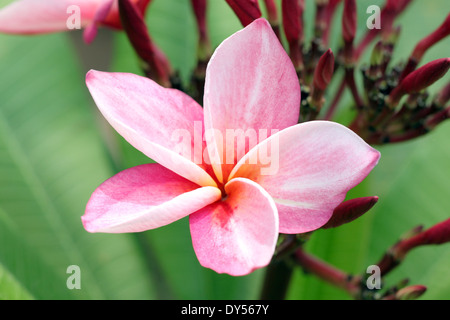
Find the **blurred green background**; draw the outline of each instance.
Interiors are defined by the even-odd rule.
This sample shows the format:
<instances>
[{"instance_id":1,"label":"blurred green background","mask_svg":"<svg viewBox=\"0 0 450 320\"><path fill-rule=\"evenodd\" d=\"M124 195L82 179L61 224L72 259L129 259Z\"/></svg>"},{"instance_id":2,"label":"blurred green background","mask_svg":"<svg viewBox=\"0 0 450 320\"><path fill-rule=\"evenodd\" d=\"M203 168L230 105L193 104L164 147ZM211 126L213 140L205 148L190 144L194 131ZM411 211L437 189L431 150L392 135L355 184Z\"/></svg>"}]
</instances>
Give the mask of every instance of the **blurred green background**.
<instances>
[{"instance_id":1,"label":"blurred green background","mask_svg":"<svg viewBox=\"0 0 450 320\"><path fill-rule=\"evenodd\" d=\"M222 276L200 266L192 248L187 218L165 227L139 234L89 234L83 228L80 219L90 195L98 185L114 173L105 150L94 105L84 83L85 72L90 69L140 73L135 55L124 34L104 30L90 47L81 43L81 32L31 36L0 35L0 299L258 299L264 269L244 277ZM376 263L386 249L396 242L400 235L419 224L428 227L450 217L450 121L446 121L430 134L410 142L379 147L382 156L379 164L362 184L350 192L349 197L378 195L379 203L363 217L338 229L316 231L306 249L349 273L363 273L369 265ZM196 62L196 27L189 0L154 0L149 9L147 19L151 35L186 82ZM387 284L393 284L408 277L411 284L423 284L429 288L423 299L450 299L450 244L419 248L411 252L404 263L386 278ZM395 62L407 58L416 43L442 23L448 12L448 0L419 1L415 0L397 21L403 28L394 56ZM348 299L347 294L297 269L288 291L288 299ZM242 26L223 0L211 0L208 13L209 28L214 47ZM116 135L119 144L122 166L127 167L150 161ZM66 285L67 269L71 264L81 267L81 290L69 290ZM422 63L449 55L450 43L447 38L427 52ZM365 33L366 9L371 4L383 5L384 1L358 0L359 25L358 38ZM331 47L336 51L340 43L340 6L331 30ZM315 1L306 0L306 32L311 34ZM340 105L339 122L347 122L345 108L352 103L347 94ZM450 79L448 75L433 86L431 92L436 92ZM6 5L11 0L0 0L0 7Z\"/></svg>"}]
</instances>

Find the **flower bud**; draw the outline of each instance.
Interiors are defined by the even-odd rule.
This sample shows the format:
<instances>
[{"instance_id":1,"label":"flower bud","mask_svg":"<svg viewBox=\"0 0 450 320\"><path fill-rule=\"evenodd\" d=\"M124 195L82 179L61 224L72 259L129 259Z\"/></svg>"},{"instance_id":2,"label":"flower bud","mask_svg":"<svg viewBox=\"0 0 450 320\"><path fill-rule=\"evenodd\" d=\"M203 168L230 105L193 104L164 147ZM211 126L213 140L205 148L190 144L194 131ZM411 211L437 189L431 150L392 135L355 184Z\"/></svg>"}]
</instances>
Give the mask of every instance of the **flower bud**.
<instances>
[{"instance_id":1,"label":"flower bud","mask_svg":"<svg viewBox=\"0 0 450 320\"><path fill-rule=\"evenodd\" d=\"M353 199L342 202L338 207L336 207L331 218L322 228L325 229L337 227L344 224L348 223L356 219L361 216L372 208L376 204L378 200L378 196L374 196L370 197L366 197Z\"/></svg>"},{"instance_id":2,"label":"flower bud","mask_svg":"<svg viewBox=\"0 0 450 320\"><path fill-rule=\"evenodd\" d=\"M295 42L303 40L303 21L304 0L282 0L282 11L283 25L286 38L289 43Z\"/></svg>"},{"instance_id":3,"label":"flower bud","mask_svg":"<svg viewBox=\"0 0 450 320\"><path fill-rule=\"evenodd\" d=\"M325 90L331 80L334 70L334 65L335 61L333 53L331 49L328 49L320 58L318 63L315 69L313 81L314 88L320 89L321 91Z\"/></svg>"},{"instance_id":4,"label":"flower bud","mask_svg":"<svg viewBox=\"0 0 450 320\"><path fill-rule=\"evenodd\" d=\"M426 291L427 289L428 288L422 285L412 285L407 287L403 288L396 292L395 297L398 300L414 300L418 298L423 295Z\"/></svg>"},{"instance_id":5,"label":"flower bud","mask_svg":"<svg viewBox=\"0 0 450 320\"><path fill-rule=\"evenodd\" d=\"M437 224L432 227L413 236L411 238L400 241L394 248L395 257L398 259L402 259L410 250L416 247L423 245L438 244L442 244L450 241L450 218L446 220Z\"/></svg>"},{"instance_id":6,"label":"flower bud","mask_svg":"<svg viewBox=\"0 0 450 320\"><path fill-rule=\"evenodd\" d=\"M233 10L237 16L244 27L252 22L256 19L260 18L262 14L261 13L257 0L225 0Z\"/></svg>"},{"instance_id":7,"label":"flower bud","mask_svg":"<svg viewBox=\"0 0 450 320\"><path fill-rule=\"evenodd\" d=\"M83 33L83 40L84 40L86 44L90 44L96 38L98 30L98 25L106 21L108 16L110 13L113 5L113 1L107 1L100 5L95 14L93 22L88 25L85 29Z\"/></svg>"},{"instance_id":8,"label":"flower bud","mask_svg":"<svg viewBox=\"0 0 450 320\"><path fill-rule=\"evenodd\" d=\"M205 38L206 36L206 13L207 1L205 0L191 0L191 4L195 15L200 35L200 38Z\"/></svg>"},{"instance_id":9,"label":"flower bud","mask_svg":"<svg viewBox=\"0 0 450 320\"><path fill-rule=\"evenodd\" d=\"M450 58L442 58L430 62L414 71L404 78L400 83L391 93L388 98L388 104L392 106L396 105L404 94L416 93L426 88L431 85L445 75L450 67Z\"/></svg>"},{"instance_id":10,"label":"flower bud","mask_svg":"<svg viewBox=\"0 0 450 320\"><path fill-rule=\"evenodd\" d=\"M342 22L342 29L344 41L347 43L353 43L356 34L357 26L357 17L356 0L345 0L344 4L344 8Z\"/></svg>"},{"instance_id":11,"label":"flower bud","mask_svg":"<svg viewBox=\"0 0 450 320\"><path fill-rule=\"evenodd\" d=\"M403 79L415 69L425 53L430 47L444 38L450 35L450 13L443 23L434 31L429 35L421 40L416 46L413 51L400 77L400 81Z\"/></svg>"},{"instance_id":12,"label":"flower bud","mask_svg":"<svg viewBox=\"0 0 450 320\"><path fill-rule=\"evenodd\" d=\"M324 13L324 19L323 17L324 22L327 27L323 30L323 33L322 38L324 46L328 46L329 37L329 33L331 29L329 26L331 25L333 18L334 15L336 11L337 5L342 1L340 0L329 0Z\"/></svg>"},{"instance_id":13,"label":"flower bud","mask_svg":"<svg viewBox=\"0 0 450 320\"><path fill-rule=\"evenodd\" d=\"M207 0L191 0L192 7L196 18L197 26L199 34L198 47L198 58L200 61L204 61L208 60L211 55L211 47L207 30L206 21Z\"/></svg>"},{"instance_id":14,"label":"flower bud","mask_svg":"<svg viewBox=\"0 0 450 320\"><path fill-rule=\"evenodd\" d=\"M294 66L298 72L303 68L302 41L303 41L303 20L304 0L282 0L282 15L284 32L289 45L289 54Z\"/></svg>"},{"instance_id":15,"label":"flower bud","mask_svg":"<svg viewBox=\"0 0 450 320\"><path fill-rule=\"evenodd\" d=\"M433 45L447 36L450 35L450 13L446 18L444 22L433 32L429 35L420 41L416 46L412 54L412 58L416 60L416 61L420 61L425 52Z\"/></svg>"},{"instance_id":16,"label":"flower bud","mask_svg":"<svg viewBox=\"0 0 450 320\"><path fill-rule=\"evenodd\" d=\"M271 25L276 24L278 24L278 14L277 7L274 1L275 0L264 0L265 6L267 10L268 18L269 21Z\"/></svg>"},{"instance_id":17,"label":"flower bud","mask_svg":"<svg viewBox=\"0 0 450 320\"><path fill-rule=\"evenodd\" d=\"M119 0L119 7L120 15L123 27L133 47L138 55L146 65L144 68L146 75L164 86L170 86L170 66L168 60L161 50L153 43L148 32L144 18L137 5L128 0Z\"/></svg>"}]
</instances>

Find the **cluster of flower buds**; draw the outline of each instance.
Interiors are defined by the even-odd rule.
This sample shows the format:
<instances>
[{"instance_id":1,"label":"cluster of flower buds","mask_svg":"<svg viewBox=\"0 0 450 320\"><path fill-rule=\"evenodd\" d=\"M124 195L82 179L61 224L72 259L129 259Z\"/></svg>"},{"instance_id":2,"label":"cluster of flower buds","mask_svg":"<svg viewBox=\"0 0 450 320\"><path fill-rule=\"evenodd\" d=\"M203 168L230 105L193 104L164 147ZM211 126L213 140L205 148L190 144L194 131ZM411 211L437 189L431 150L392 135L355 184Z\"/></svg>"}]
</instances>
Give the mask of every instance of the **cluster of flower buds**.
<instances>
[{"instance_id":1,"label":"cluster of flower buds","mask_svg":"<svg viewBox=\"0 0 450 320\"><path fill-rule=\"evenodd\" d=\"M286 48L297 71L302 91L301 113L300 122L318 119L332 120L345 88L349 89L354 100L355 116L349 127L369 143L375 145L405 141L424 135L450 116L450 106L446 106L450 98L450 83L434 96L430 98L427 88L445 75L450 66L449 57L435 60L417 68L425 52L435 44L450 35L450 14L436 30L418 42L409 58L394 66L390 66L392 54L401 29L393 24L395 20L407 7L412 0L387 0L380 14L381 28L368 29L366 34L359 43L355 43L357 24L357 0L317 0L313 36L310 43L305 43L304 30L304 0L282 0L280 13L274 0L264 0L268 19L274 31ZM167 59L151 40L142 14L134 0L119 0L120 15L123 27L142 63L143 70L148 76L164 86L178 88L188 92L195 100L202 102L206 66L212 53L206 20L207 0L190 0L197 21L198 37L197 65L192 74L189 86L183 88L180 79L171 67ZM257 0L226 0L244 27L262 15L262 11ZM343 6L342 23L342 47L337 52L336 57L328 46L330 27L339 4ZM326 102L325 97L331 95L326 91L332 79L341 68L344 74L332 100ZM362 55L368 47L377 37L381 38L374 46L369 63L363 64L359 71L357 66ZM355 78L356 72L363 72L363 95L358 88ZM281 28L284 33L284 39L281 34Z\"/></svg>"},{"instance_id":2,"label":"cluster of flower buds","mask_svg":"<svg viewBox=\"0 0 450 320\"><path fill-rule=\"evenodd\" d=\"M446 105L450 99L450 84L447 84L435 97L428 97L427 88L445 75L450 66L450 61L448 57L432 61L416 69L427 50L450 34L450 14L436 30L418 42L410 57L394 66L390 66L392 54L401 29L394 25L395 20L410 4L412 0L387 0L380 14L381 28L369 29L359 44L354 44L357 27L357 0L317 0L314 33L311 43L305 43L303 18L304 14L304 0L281 0L281 20L272 1L265 1L267 11L275 31L279 33L279 26L281 21L287 43L287 50L298 73L302 89L301 121L320 119L332 120L345 87L350 89L355 105L356 113L354 121L348 126L371 144L381 144L399 142L409 140L427 133L450 116L450 106ZM332 51L328 47L330 25L340 2L343 6L342 25L342 47L335 58ZM257 2L248 0L232 0L228 2L244 25L261 15ZM361 94L355 80L355 75L360 58L371 42L375 40L380 37L374 48L368 65L362 64L364 94ZM344 70L344 76L334 98L327 104L324 98L326 90L333 76L339 68Z\"/></svg>"}]
</instances>

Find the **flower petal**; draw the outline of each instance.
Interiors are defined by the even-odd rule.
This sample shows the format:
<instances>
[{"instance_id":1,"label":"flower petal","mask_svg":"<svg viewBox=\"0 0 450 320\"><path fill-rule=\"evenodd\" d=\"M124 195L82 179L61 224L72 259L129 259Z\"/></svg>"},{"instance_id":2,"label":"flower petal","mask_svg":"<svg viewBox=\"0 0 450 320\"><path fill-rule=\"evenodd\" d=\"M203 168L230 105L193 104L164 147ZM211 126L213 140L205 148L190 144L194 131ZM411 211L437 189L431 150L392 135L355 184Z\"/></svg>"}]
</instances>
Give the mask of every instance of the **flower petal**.
<instances>
[{"instance_id":1,"label":"flower petal","mask_svg":"<svg viewBox=\"0 0 450 320\"><path fill-rule=\"evenodd\" d=\"M98 7L107 0L20 0L12 3L0 10L0 32L18 34L32 34L53 32L60 31L69 31L68 22L73 14L80 13L80 27L86 26L94 17ZM78 8L73 12L71 8Z\"/></svg>"},{"instance_id":2,"label":"flower petal","mask_svg":"<svg viewBox=\"0 0 450 320\"><path fill-rule=\"evenodd\" d=\"M247 179L237 178L228 182L225 187L228 197L224 200L216 202L190 215L190 227L194 250L201 265L214 270L219 273L226 273L236 276L248 274L257 268L266 266L270 261L274 252L278 235L278 218L276 206L268 193L257 184Z\"/></svg>"},{"instance_id":3,"label":"flower petal","mask_svg":"<svg viewBox=\"0 0 450 320\"><path fill-rule=\"evenodd\" d=\"M239 138L245 138L245 133L260 135L259 130L265 130L267 134L263 139L270 136L272 129L280 130L298 123L300 103L300 89L297 75L290 59L267 21L261 18L256 20L245 28L229 37L217 48L210 61L206 70L204 105L205 115L205 130L210 132L216 130L212 144L208 143L208 151L213 162L213 167L219 181L225 181L234 164L245 154L236 149L236 139L225 139L227 132L242 130ZM248 141L246 151L262 140L258 141Z\"/></svg>"},{"instance_id":4,"label":"flower petal","mask_svg":"<svg viewBox=\"0 0 450 320\"><path fill-rule=\"evenodd\" d=\"M221 198L221 191L214 187L199 187L195 184L179 176L158 164L153 163L138 166L123 171L109 179L99 186L92 195L87 205L85 215L81 218L86 231L93 232L122 233L127 232L139 232L163 226L182 218Z\"/></svg>"},{"instance_id":5,"label":"flower petal","mask_svg":"<svg viewBox=\"0 0 450 320\"><path fill-rule=\"evenodd\" d=\"M209 170L202 157L205 146L202 138L203 130L203 109L191 98L179 90L163 88L150 79L132 74L124 73L110 73L91 70L86 77L86 82L92 96L101 112L109 122L129 143L155 161L182 176L202 186L216 186L215 182L205 170Z\"/></svg>"},{"instance_id":6,"label":"flower petal","mask_svg":"<svg viewBox=\"0 0 450 320\"><path fill-rule=\"evenodd\" d=\"M85 42L85 43L90 44L95 38L97 34L98 30L98 25L100 25L108 16L111 11L113 6L116 1L114 0L107 0L99 6L92 20L86 27L83 33L83 38Z\"/></svg>"},{"instance_id":7,"label":"flower petal","mask_svg":"<svg viewBox=\"0 0 450 320\"><path fill-rule=\"evenodd\" d=\"M250 151L236 166L229 178L242 177L250 179L258 183L273 197L278 209L281 233L302 233L317 229L326 223L332 215L334 208L343 201L348 190L360 183L369 173L378 162L380 154L351 130L339 124L325 121L313 121L297 125L286 129L272 136Z\"/></svg>"}]
</instances>

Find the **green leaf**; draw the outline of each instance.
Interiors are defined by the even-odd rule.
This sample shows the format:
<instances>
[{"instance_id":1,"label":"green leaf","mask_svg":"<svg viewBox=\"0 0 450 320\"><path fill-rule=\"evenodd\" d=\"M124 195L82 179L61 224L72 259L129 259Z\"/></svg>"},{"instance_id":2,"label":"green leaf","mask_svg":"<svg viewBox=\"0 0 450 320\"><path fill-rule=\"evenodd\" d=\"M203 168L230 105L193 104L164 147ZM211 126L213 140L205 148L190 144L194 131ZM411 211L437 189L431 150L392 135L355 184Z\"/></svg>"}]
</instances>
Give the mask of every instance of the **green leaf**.
<instances>
[{"instance_id":1,"label":"green leaf","mask_svg":"<svg viewBox=\"0 0 450 320\"><path fill-rule=\"evenodd\" d=\"M0 266L0 300L32 300L33 298L32 296L14 277L1 263Z\"/></svg>"},{"instance_id":2,"label":"green leaf","mask_svg":"<svg viewBox=\"0 0 450 320\"><path fill-rule=\"evenodd\" d=\"M12 283L20 283L23 292L17 298L30 296L39 299L138 299L154 297L153 283L145 268L144 261L132 235L117 235L89 234L83 228L80 219L91 192L111 174L96 124L84 83L84 75L79 72L77 60L71 51L72 47L65 34L33 37L1 36L0 67L2 74L0 89L2 100L0 107L0 263L3 270L8 270L5 281L0 283L0 296L13 297L10 288ZM69 290L66 285L67 269L71 265L78 265L81 270L81 290Z\"/></svg>"}]
</instances>

